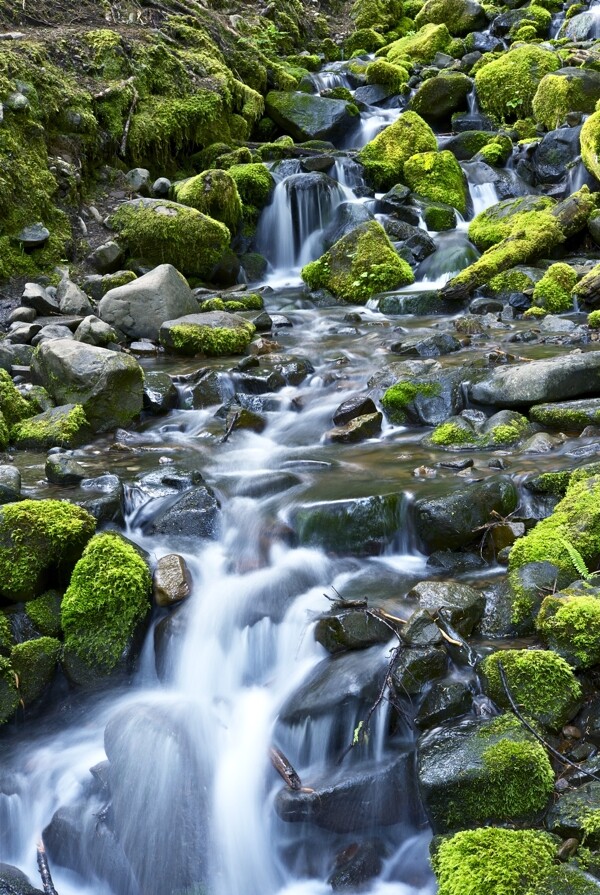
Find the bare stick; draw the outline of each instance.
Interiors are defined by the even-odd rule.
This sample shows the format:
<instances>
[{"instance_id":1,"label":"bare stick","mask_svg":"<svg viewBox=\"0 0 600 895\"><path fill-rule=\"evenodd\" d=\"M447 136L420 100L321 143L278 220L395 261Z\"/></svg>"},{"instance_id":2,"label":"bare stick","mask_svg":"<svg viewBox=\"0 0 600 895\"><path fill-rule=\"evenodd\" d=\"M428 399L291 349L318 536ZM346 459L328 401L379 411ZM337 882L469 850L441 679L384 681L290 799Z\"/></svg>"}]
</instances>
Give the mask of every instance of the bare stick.
<instances>
[{"instance_id":1,"label":"bare stick","mask_svg":"<svg viewBox=\"0 0 600 895\"><path fill-rule=\"evenodd\" d=\"M510 690L503 665L501 661L498 661L498 668L504 691L513 712L518 719L523 725L547 750L554 758L562 764L569 766L591 778L600 782L600 777L590 771L587 771L577 764L568 759L550 745L523 716L518 708Z\"/></svg>"},{"instance_id":2,"label":"bare stick","mask_svg":"<svg viewBox=\"0 0 600 895\"><path fill-rule=\"evenodd\" d=\"M302 786L301 781L299 776L283 752L275 747L271 747L269 751L272 766L282 778L290 789L297 791L301 790Z\"/></svg>"},{"instance_id":3,"label":"bare stick","mask_svg":"<svg viewBox=\"0 0 600 895\"><path fill-rule=\"evenodd\" d=\"M133 87L133 96L124 130L120 148L120 155L124 156L126 152L129 132L134 112L139 96L135 87Z\"/></svg>"},{"instance_id":4,"label":"bare stick","mask_svg":"<svg viewBox=\"0 0 600 895\"><path fill-rule=\"evenodd\" d=\"M41 837L37 845L37 861L40 874L45 895L57 895L56 889L55 889L50 871L46 852L43 840Z\"/></svg>"},{"instance_id":5,"label":"bare stick","mask_svg":"<svg viewBox=\"0 0 600 895\"><path fill-rule=\"evenodd\" d=\"M226 443L235 427L240 417L240 413L236 412L233 416L230 424L227 428L221 440L221 443Z\"/></svg>"}]
</instances>

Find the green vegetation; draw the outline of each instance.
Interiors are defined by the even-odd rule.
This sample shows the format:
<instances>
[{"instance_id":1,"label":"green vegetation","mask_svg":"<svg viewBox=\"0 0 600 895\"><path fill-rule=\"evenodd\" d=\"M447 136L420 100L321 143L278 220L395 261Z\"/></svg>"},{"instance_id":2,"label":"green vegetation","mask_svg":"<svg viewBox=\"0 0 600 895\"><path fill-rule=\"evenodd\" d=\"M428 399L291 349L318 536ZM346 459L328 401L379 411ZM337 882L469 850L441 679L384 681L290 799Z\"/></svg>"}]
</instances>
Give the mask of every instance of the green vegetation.
<instances>
[{"instance_id":1,"label":"green vegetation","mask_svg":"<svg viewBox=\"0 0 600 895\"><path fill-rule=\"evenodd\" d=\"M213 219L221 222L234 234L237 230L242 217L242 202L234 179L228 172L218 169L206 171L191 178L175 184L173 191L175 199L181 204L192 207Z\"/></svg>"},{"instance_id":2,"label":"green vegetation","mask_svg":"<svg viewBox=\"0 0 600 895\"><path fill-rule=\"evenodd\" d=\"M556 314L571 310L573 306L572 291L578 279L577 272L567 264L559 262L550 266L541 279L534 285L533 300L535 306L542 307L545 311Z\"/></svg>"},{"instance_id":3,"label":"green vegetation","mask_svg":"<svg viewBox=\"0 0 600 895\"><path fill-rule=\"evenodd\" d=\"M170 328L170 341L175 352L180 354L192 356L199 354L210 356L223 356L243 353L250 342L255 331L254 325L246 321L243 326L236 326L231 328L206 326L201 324L189 323L178 324Z\"/></svg>"},{"instance_id":4,"label":"green vegetation","mask_svg":"<svg viewBox=\"0 0 600 895\"><path fill-rule=\"evenodd\" d=\"M62 626L65 634L65 652L74 654L80 661L102 673L109 673L117 666L137 627L145 618L150 608L151 577L147 565L133 545L117 534L107 533L95 536L89 543L74 570L61 607Z\"/></svg>"},{"instance_id":5,"label":"green vegetation","mask_svg":"<svg viewBox=\"0 0 600 895\"><path fill-rule=\"evenodd\" d=\"M17 688L20 700L27 706L41 696L46 687L52 680L62 648L61 642L53 637L42 637L15 645L11 654L11 663L18 680Z\"/></svg>"},{"instance_id":6,"label":"green vegetation","mask_svg":"<svg viewBox=\"0 0 600 895\"><path fill-rule=\"evenodd\" d=\"M584 123L580 134L581 152L581 158L586 168L596 179L600 178L600 112L597 110L594 114L590 115Z\"/></svg>"},{"instance_id":7,"label":"green vegetation","mask_svg":"<svg viewBox=\"0 0 600 895\"><path fill-rule=\"evenodd\" d=\"M454 155L448 151L434 152L422 152L407 159L404 164L404 181L414 192L430 200L444 203L455 207L462 215L466 214L468 189L465 177Z\"/></svg>"},{"instance_id":8,"label":"green vegetation","mask_svg":"<svg viewBox=\"0 0 600 895\"><path fill-rule=\"evenodd\" d=\"M62 632L60 614L60 610L62 598L61 594L55 590L50 590L38 597L25 603L25 611L30 620L41 635L51 637L62 637Z\"/></svg>"},{"instance_id":9,"label":"green vegetation","mask_svg":"<svg viewBox=\"0 0 600 895\"><path fill-rule=\"evenodd\" d=\"M422 383L405 380L398 382L386 390L381 399L381 404L386 416L392 423L399 424L405 423L407 418L407 407L420 395L432 397L440 394L441 388L438 383Z\"/></svg>"},{"instance_id":10,"label":"green vegetation","mask_svg":"<svg viewBox=\"0 0 600 895\"><path fill-rule=\"evenodd\" d=\"M0 724L6 722L13 714L19 703L19 697L16 684L16 678L10 662L7 658L0 656Z\"/></svg>"},{"instance_id":11,"label":"green vegetation","mask_svg":"<svg viewBox=\"0 0 600 895\"><path fill-rule=\"evenodd\" d=\"M425 24L416 33L405 36L378 51L376 55L385 57L389 62L401 64L407 57L416 62L431 63L435 57L436 53L447 51L452 41L452 38L445 24Z\"/></svg>"},{"instance_id":12,"label":"green vegetation","mask_svg":"<svg viewBox=\"0 0 600 895\"><path fill-rule=\"evenodd\" d=\"M470 240L483 252L522 229L523 225L527 226L538 221L543 225L547 215L539 219L532 215L551 210L555 203L550 197L527 196L522 198L504 200L490 207L476 216L469 225L468 235ZM510 275L514 276L516 272L509 271L505 276Z\"/></svg>"},{"instance_id":13,"label":"green vegetation","mask_svg":"<svg viewBox=\"0 0 600 895\"><path fill-rule=\"evenodd\" d=\"M475 87L482 111L504 121L531 115L533 110L532 104L539 84L545 75L559 68L561 64L558 55L550 51L534 45L513 48L496 59L491 59L482 66L481 61L475 76Z\"/></svg>"},{"instance_id":14,"label":"green vegetation","mask_svg":"<svg viewBox=\"0 0 600 895\"><path fill-rule=\"evenodd\" d=\"M65 414L58 409L47 411L16 424L11 429L10 438L17 448L28 448L42 450L57 446L72 448L81 444L90 439L91 431L83 407L79 405L72 405Z\"/></svg>"},{"instance_id":15,"label":"green vegetation","mask_svg":"<svg viewBox=\"0 0 600 895\"><path fill-rule=\"evenodd\" d=\"M600 597L595 589L590 588L589 595L566 591L544 598L536 622L538 632L544 641L570 664L578 668L590 668L600 663Z\"/></svg>"},{"instance_id":16,"label":"green vegetation","mask_svg":"<svg viewBox=\"0 0 600 895\"><path fill-rule=\"evenodd\" d=\"M404 178L404 164L414 154L437 150L437 142L434 133L426 122L418 114L408 111L399 116L398 120L381 132L360 151L359 158L365 169L366 176L375 188L381 190L389 189Z\"/></svg>"}]
</instances>

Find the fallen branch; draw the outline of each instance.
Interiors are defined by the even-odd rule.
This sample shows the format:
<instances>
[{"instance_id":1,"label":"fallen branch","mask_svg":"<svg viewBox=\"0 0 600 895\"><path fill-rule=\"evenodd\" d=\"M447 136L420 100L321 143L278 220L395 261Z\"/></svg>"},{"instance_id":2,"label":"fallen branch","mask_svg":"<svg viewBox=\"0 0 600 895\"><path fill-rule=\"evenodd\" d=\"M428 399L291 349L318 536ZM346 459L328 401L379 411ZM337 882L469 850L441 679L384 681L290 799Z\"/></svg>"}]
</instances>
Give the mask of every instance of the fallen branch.
<instances>
[{"instance_id":1,"label":"fallen branch","mask_svg":"<svg viewBox=\"0 0 600 895\"><path fill-rule=\"evenodd\" d=\"M240 416L240 412L236 412L233 416L231 422L227 428L221 440L221 443L226 443L228 440L238 421Z\"/></svg>"},{"instance_id":2,"label":"fallen branch","mask_svg":"<svg viewBox=\"0 0 600 895\"><path fill-rule=\"evenodd\" d=\"M97 101L101 101L122 92L124 88L133 85L135 79L133 76L125 80L114 84L99 92L92 95L92 100Z\"/></svg>"},{"instance_id":3,"label":"fallen branch","mask_svg":"<svg viewBox=\"0 0 600 895\"><path fill-rule=\"evenodd\" d=\"M37 861L43 888L45 895L57 895L56 889L55 889L50 871L46 852L43 840L41 837L37 845Z\"/></svg>"},{"instance_id":4,"label":"fallen branch","mask_svg":"<svg viewBox=\"0 0 600 895\"><path fill-rule=\"evenodd\" d=\"M139 97L138 93L134 85L133 87L133 96L125 126L124 128L122 140L120 146L119 154L124 157L126 153L128 137L133 116Z\"/></svg>"},{"instance_id":5,"label":"fallen branch","mask_svg":"<svg viewBox=\"0 0 600 895\"><path fill-rule=\"evenodd\" d=\"M301 779L285 755L278 748L271 747L269 751L271 763L273 767L282 778L288 787L294 791L298 791L302 789Z\"/></svg>"},{"instance_id":6,"label":"fallen branch","mask_svg":"<svg viewBox=\"0 0 600 895\"><path fill-rule=\"evenodd\" d=\"M503 688L511 709L517 718L522 724L559 763L569 766L595 780L600 782L600 777L592 772L584 769L564 756L548 743L523 716L518 708L510 690L503 665L501 661L498 661L498 668Z\"/></svg>"}]
</instances>

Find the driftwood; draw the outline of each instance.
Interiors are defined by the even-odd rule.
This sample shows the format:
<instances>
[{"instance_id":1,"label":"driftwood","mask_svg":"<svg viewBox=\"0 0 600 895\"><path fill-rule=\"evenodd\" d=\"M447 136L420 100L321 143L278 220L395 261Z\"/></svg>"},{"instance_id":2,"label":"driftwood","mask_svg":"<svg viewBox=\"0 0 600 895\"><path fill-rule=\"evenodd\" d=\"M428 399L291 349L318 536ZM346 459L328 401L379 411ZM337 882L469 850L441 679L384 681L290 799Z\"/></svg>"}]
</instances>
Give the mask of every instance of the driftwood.
<instances>
[{"instance_id":1,"label":"driftwood","mask_svg":"<svg viewBox=\"0 0 600 895\"><path fill-rule=\"evenodd\" d=\"M549 226L542 245L531 239L526 230L518 230L485 252L480 258L451 280L440 291L441 300L462 301L467 299L474 290L485 283L493 276L520 264L525 264L535 259L541 252L545 255L567 238L575 235L585 228L589 216L596 206L595 197L589 192L588 187L584 187L549 210L548 215L553 218L558 226Z\"/></svg>"},{"instance_id":2,"label":"driftwood","mask_svg":"<svg viewBox=\"0 0 600 895\"><path fill-rule=\"evenodd\" d=\"M270 747L270 754L271 764L284 781L289 788L297 792L302 789L301 779L285 755L278 748Z\"/></svg>"},{"instance_id":3,"label":"driftwood","mask_svg":"<svg viewBox=\"0 0 600 895\"><path fill-rule=\"evenodd\" d=\"M37 861L43 888L45 895L57 895L56 889L55 889L50 871L46 852L43 840L41 837L37 845Z\"/></svg>"}]
</instances>

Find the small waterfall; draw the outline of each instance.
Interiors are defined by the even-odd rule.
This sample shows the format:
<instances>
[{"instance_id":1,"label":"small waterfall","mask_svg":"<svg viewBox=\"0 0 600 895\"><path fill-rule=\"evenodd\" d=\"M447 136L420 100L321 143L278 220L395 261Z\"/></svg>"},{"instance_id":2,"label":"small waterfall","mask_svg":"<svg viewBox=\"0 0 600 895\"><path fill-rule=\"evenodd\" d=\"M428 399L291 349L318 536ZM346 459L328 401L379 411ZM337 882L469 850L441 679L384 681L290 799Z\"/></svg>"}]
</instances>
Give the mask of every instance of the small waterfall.
<instances>
[{"instance_id":1,"label":"small waterfall","mask_svg":"<svg viewBox=\"0 0 600 895\"><path fill-rule=\"evenodd\" d=\"M468 111L470 115L476 115L480 112L477 93L474 85L467 97L468 107Z\"/></svg>"}]
</instances>

